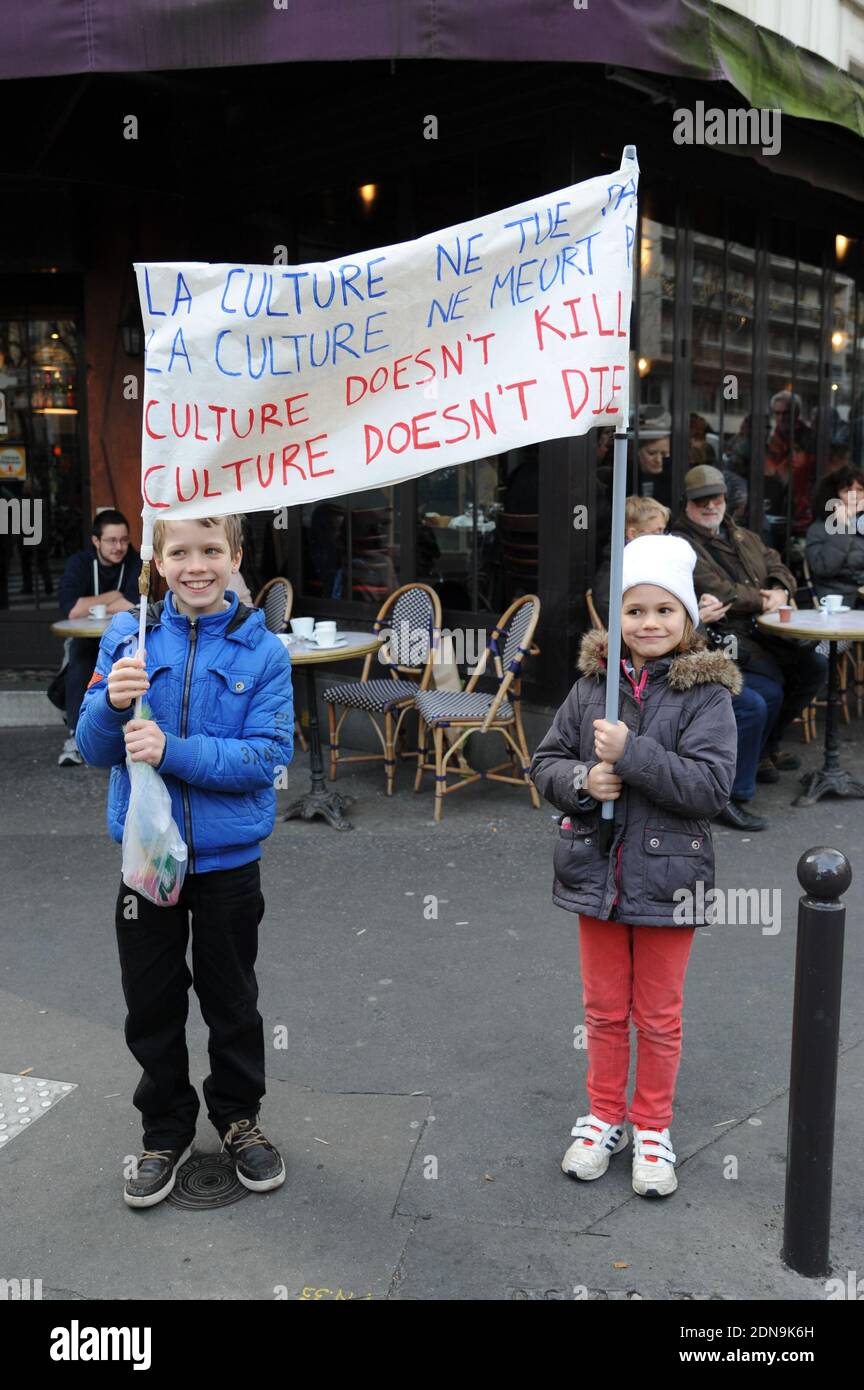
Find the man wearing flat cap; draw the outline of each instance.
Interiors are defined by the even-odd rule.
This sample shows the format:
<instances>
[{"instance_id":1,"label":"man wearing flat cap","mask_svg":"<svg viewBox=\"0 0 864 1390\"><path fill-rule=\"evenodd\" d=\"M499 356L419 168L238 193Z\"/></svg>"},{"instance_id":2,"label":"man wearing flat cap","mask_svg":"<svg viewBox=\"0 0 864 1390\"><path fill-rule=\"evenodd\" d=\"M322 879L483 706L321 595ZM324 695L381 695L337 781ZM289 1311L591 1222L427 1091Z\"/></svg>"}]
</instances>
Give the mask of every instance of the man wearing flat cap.
<instances>
[{"instance_id":1,"label":"man wearing flat cap","mask_svg":"<svg viewBox=\"0 0 864 1390\"><path fill-rule=\"evenodd\" d=\"M764 719L739 724L739 769L729 805L718 818L741 829L760 828L742 805L756 794L751 771L759 741L756 781L777 782L781 771L798 769L800 760L779 748L783 733L826 683L827 663L809 644L789 643L766 634L755 625L758 614L777 610L794 598L797 583L777 552L765 545L757 534L737 524L726 512L727 487L722 471L709 465L691 467L684 478L685 506L669 530L687 539L698 555L694 578L697 595L711 594L725 607L725 615L711 624L710 634L716 642L725 644L740 666L747 689L755 693L764 706Z\"/></svg>"}]
</instances>

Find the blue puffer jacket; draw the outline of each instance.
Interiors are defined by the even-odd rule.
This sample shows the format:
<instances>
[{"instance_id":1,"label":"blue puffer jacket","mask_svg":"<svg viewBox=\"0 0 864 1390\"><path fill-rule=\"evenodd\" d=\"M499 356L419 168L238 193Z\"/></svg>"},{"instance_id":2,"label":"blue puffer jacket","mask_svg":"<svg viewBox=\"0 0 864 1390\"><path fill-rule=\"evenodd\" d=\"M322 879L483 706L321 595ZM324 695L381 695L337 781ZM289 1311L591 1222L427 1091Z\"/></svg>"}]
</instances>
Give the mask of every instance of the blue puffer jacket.
<instances>
[{"instance_id":1,"label":"blue puffer jacket","mask_svg":"<svg viewBox=\"0 0 864 1390\"><path fill-rule=\"evenodd\" d=\"M193 624L174 607L172 594L148 609L145 645L145 665L150 685L145 697L152 718L167 735L165 753L158 769L170 794L174 818L189 849L189 873L228 869L260 858L260 842L273 831L276 805L275 780L292 758L294 719L290 656L275 635L266 630L263 612L246 607L230 589L225 596L231 606L222 613L199 617ZM116 659L136 653L138 618L134 612L118 613L102 637L97 664L81 708L75 738L86 762L111 767L107 819L112 838L121 842L130 793L123 730L135 709L116 711L108 702L106 679Z\"/></svg>"}]
</instances>

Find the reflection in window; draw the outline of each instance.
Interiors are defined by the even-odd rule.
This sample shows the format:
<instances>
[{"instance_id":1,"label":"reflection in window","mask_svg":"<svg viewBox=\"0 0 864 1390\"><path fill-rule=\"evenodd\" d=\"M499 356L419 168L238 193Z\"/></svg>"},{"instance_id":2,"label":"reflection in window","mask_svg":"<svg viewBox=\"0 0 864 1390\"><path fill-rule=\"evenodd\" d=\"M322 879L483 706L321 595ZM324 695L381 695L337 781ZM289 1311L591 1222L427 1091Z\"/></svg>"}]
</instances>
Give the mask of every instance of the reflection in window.
<instances>
[{"instance_id":1,"label":"reflection in window","mask_svg":"<svg viewBox=\"0 0 864 1390\"><path fill-rule=\"evenodd\" d=\"M417 526L416 539L417 575L438 592L444 608L472 611L493 611L498 605L502 568L500 522L507 505L507 460L524 454L518 507L532 511L536 522L538 478L536 468L536 446L503 456L483 458L423 475L417 482Z\"/></svg>"},{"instance_id":2,"label":"reflection in window","mask_svg":"<svg viewBox=\"0 0 864 1390\"><path fill-rule=\"evenodd\" d=\"M639 308L639 354L636 365L639 377L639 406L636 438L631 447L630 478L635 477L635 490L638 495L651 496L671 507L671 441L673 394L675 271L676 232L673 226L661 223L646 216L641 221L640 263L641 277Z\"/></svg>"},{"instance_id":3,"label":"reflection in window","mask_svg":"<svg viewBox=\"0 0 864 1390\"><path fill-rule=\"evenodd\" d=\"M0 319L0 497L33 518L37 505L41 516L41 539L38 544L25 544L23 535L0 534L0 608L31 608L52 597L67 555L81 545L81 472L78 436L77 326L73 318L45 318L39 319Z\"/></svg>"},{"instance_id":4,"label":"reflection in window","mask_svg":"<svg viewBox=\"0 0 864 1390\"><path fill-rule=\"evenodd\" d=\"M387 595L400 584L399 499L393 486L305 505L301 508L303 593L312 597L336 600L350 600L369 603L377 610Z\"/></svg>"},{"instance_id":5,"label":"reflection in window","mask_svg":"<svg viewBox=\"0 0 864 1390\"><path fill-rule=\"evenodd\" d=\"M829 436L829 469L851 462L853 393L856 384L854 372L856 339L862 328L857 318L860 312L860 297L856 295L855 281L841 274L835 274L830 360L831 368L831 402Z\"/></svg>"},{"instance_id":6,"label":"reflection in window","mask_svg":"<svg viewBox=\"0 0 864 1390\"><path fill-rule=\"evenodd\" d=\"M637 366L641 381L640 400L643 406L653 406L670 413L672 409L672 377L674 338L675 252L676 229L643 216L641 227L641 275L639 336L640 354Z\"/></svg>"},{"instance_id":7,"label":"reflection in window","mask_svg":"<svg viewBox=\"0 0 864 1390\"><path fill-rule=\"evenodd\" d=\"M784 553L792 537L804 534L811 518L811 495L815 479L818 409L821 320L820 299L822 276L821 268L772 253L769 259L769 309L767 355L768 408L764 453L764 488L765 540Z\"/></svg>"}]
</instances>

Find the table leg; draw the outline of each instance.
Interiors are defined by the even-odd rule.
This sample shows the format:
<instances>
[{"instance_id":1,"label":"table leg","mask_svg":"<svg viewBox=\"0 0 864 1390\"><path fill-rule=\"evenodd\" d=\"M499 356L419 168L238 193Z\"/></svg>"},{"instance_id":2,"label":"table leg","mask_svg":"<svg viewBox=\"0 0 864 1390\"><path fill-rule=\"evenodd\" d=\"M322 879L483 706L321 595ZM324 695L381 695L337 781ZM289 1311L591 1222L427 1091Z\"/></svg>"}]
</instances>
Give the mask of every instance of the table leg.
<instances>
[{"instance_id":1,"label":"table leg","mask_svg":"<svg viewBox=\"0 0 864 1390\"><path fill-rule=\"evenodd\" d=\"M813 806L824 795L864 797L864 784L840 767L839 744L837 733L838 711L841 705L839 685L838 653L837 642L831 641L829 645L829 674L826 713L824 756L822 769L806 774L801 778L804 790L792 803L799 808Z\"/></svg>"},{"instance_id":2,"label":"table leg","mask_svg":"<svg viewBox=\"0 0 864 1390\"><path fill-rule=\"evenodd\" d=\"M344 812L353 802L355 798L327 788L324 773L313 664L305 665L306 691L306 700L309 719L309 739L311 774L310 790L292 802L283 817L285 821L295 818L311 819L319 814L336 830L349 830L354 827L345 817Z\"/></svg>"}]
</instances>

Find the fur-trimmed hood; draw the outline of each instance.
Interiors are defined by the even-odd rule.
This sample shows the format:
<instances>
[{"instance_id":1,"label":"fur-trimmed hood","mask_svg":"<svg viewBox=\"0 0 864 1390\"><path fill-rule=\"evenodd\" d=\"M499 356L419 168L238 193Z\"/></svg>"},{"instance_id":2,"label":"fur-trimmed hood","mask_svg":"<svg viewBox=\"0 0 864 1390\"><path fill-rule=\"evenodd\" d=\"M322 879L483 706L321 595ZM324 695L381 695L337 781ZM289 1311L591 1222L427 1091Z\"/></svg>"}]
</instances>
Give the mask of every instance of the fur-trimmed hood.
<instances>
[{"instance_id":1,"label":"fur-trimmed hood","mask_svg":"<svg viewBox=\"0 0 864 1390\"><path fill-rule=\"evenodd\" d=\"M736 663L719 650L710 650L698 638L690 651L659 658L649 664L662 663L669 688L679 691L687 691L697 685L716 683L728 688L733 696L739 694L743 686L743 680ZM608 635L605 630L592 630L585 634L580 645L578 664L579 673L586 676L606 677Z\"/></svg>"}]
</instances>

